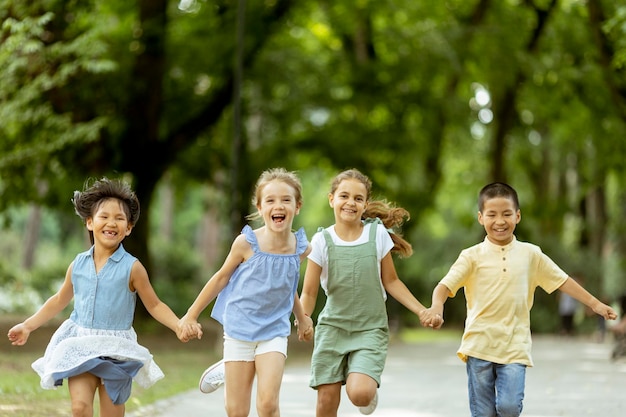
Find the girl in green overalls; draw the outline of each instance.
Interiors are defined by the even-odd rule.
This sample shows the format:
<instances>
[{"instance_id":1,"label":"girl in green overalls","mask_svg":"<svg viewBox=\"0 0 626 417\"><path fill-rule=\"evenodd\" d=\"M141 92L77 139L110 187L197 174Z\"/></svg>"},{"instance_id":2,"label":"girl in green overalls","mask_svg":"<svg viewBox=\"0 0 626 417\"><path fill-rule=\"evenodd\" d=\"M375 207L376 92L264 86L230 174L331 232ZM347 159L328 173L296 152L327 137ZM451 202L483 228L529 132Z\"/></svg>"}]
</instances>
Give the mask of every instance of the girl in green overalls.
<instances>
[{"instance_id":1,"label":"girl in green overalls","mask_svg":"<svg viewBox=\"0 0 626 417\"><path fill-rule=\"evenodd\" d=\"M310 386L317 390L316 417L337 416L341 394L341 386L345 384L348 397L362 414L371 414L377 406L377 390L385 363L389 339L388 322L385 302L387 293L418 316L423 326L439 326L441 318L431 316L424 306L414 297L397 275L391 254L396 251L402 256L412 255L412 246L399 235L387 231L401 225L410 214L404 209L394 207L383 201L370 201L371 183L368 177L354 168L341 173L332 181L329 203L334 210L335 224L316 233L311 240L312 250L308 258L301 298L303 309L309 315L313 312L320 284L326 295L326 303L318 318L315 334Z\"/></svg>"}]
</instances>

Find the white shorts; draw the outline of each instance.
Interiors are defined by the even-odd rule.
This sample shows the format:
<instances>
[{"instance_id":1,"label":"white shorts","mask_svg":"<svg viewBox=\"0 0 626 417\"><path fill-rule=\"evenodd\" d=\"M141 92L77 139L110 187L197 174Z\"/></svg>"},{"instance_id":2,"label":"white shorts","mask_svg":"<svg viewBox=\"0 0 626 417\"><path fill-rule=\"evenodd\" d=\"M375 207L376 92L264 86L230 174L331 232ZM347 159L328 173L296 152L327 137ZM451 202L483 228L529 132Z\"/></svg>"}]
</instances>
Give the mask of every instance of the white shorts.
<instances>
[{"instance_id":1,"label":"white shorts","mask_svg":"<svg viewBox=\"0 0 626 417\"><path fill-rule=\"evenodd\" d=\"M223 357L224 361L241 361L250 362L254 361L256 355L272 352L282 353L286 359L288 341L287 337L277 337L270 340L255 342L244 341L232 338L224 334L224 350Z\"/></svg>"}]
</instances>

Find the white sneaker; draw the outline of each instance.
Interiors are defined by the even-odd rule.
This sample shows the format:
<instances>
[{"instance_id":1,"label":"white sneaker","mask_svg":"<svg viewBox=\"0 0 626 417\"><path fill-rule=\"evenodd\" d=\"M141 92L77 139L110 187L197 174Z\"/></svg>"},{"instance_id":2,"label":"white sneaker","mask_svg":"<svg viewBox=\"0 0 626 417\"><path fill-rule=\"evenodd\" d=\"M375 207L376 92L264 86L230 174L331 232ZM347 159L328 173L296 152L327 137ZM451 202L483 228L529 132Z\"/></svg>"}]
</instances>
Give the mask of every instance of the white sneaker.
<instances>
[{"instance_id":1,"label":"white sneaker","mask_svg":"<svg viewBox=\"0 0 626 417\"><path fill-rule=\"evenodd\" d=\"M225 372L223 359L222 359L205 370L200 379L199 384L199 388L202 393L212 393L224 384Z\"/></svg>"},{"instance_id":2,"label":"white sneaker","mask_svg":"<svg viewBox=\"0 0 626 417\"><path fill-rule=\"evenodd\" d=\"M363 407L359 407L359 409L360 413L364 415L368 415L372 414L375 410L377 406L378 398L378 394L376 391L376 394L368 405Z\"/></svg>"}]
</instances>

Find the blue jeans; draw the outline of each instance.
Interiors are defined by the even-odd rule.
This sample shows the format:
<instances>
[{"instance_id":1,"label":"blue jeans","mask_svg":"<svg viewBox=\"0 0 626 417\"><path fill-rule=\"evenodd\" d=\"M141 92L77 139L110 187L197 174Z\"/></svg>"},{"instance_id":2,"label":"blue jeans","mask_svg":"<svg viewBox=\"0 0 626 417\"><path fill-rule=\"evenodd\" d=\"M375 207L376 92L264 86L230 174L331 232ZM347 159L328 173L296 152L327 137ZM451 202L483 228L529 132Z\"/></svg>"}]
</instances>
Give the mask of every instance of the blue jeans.
<instances>
[{"instance_id":1,"label":"blue jeans","mask_svg":"<svg viewBox=\"0 0 626 417\"><path fill-rule=\"evenodd\" d=\"M518 417L522 413L525 384L525 377L526 365L516 363L503 365L468 356L466 367L468 378L469 405L472 417Z\"/></svg>"}]
</instances>

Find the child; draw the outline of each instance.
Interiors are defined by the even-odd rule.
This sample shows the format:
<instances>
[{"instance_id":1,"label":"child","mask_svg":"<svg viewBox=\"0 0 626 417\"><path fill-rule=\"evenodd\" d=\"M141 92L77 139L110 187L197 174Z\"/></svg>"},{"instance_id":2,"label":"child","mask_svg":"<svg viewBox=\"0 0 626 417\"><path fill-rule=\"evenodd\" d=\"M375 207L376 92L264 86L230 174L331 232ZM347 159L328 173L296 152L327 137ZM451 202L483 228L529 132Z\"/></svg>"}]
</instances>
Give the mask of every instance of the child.
<instances>
[{"instance_id":1,"label":"child","mask_svg":"<svg viewBox=\"0 0 626 417\"><path fill-rule=\"evenodd\" d=\"M390 228L400 226L409 215L405 209L392 207L384 201L371 201L371 180L354 168L341 173L333 179L328 197L330 206L334 210L335 224L316 233L311 241L312 250L307 263L301 299L305 313L312 314L320 285L325 291L327 299L316 326L310 386L318 391L316 417L337 416L342 384L346 384L346 391L352 403L357 406L362 414L371 414L377 406L377 390L385 362L389 339L388 320L385 303L387 292L419 317L423 325L440 325L438 319L431 319L426 313L426 309L410 292L397 275L392 257L392 251L406 257L412 254L411 245Z\"/></svg>"},{"instance_id":2,"label":"child","mask_svg":"<svg viewBox=\"0 0 626 417\"><path fill-rule=\"evenodd\" d=\"M478 221L485 229L487 236L483 242L462 251L459 257L433 291L431 313L443 315L444 304L448 297L453 297L460 288L464 288L468 309L464 332L458 355L467 365L470 414L475 417L518 416L522 413L526 366L532 366L531 351L530 312L533 303L534 291L538 285L549 294L558 289L591 308L595 313L607 319L616 319L616 311L598 300L564 272L535 245L515 240L514 230L521 218L517 193L511 186L501 183L493 183L484 187L479 193L478 206Z\"/></svg>"},{"instance_id":3,"label":"child","mask_svg":"<svg viewBox=\"0 0 626 417\"><path fill-rule=\"evenodd\" d=\"M248 225L244 226L242 232L234 241L222 267L208 281L181 321L181 327L195 326L199 315L217 295L211 315L224 326L225 405L228 416L247 416L250 411L252 385L256 373L257 379L257 411L259 417L279 417L279 394L287 353L287 338L291 331L290 317L293 310L298 324L298 335L301 340L311 340L313 333L312 320L305 315L297 295L301 261L309 254L310 248L304 229L292 233L292 224L302 205L302 189L299 177L279 167L263 172L257 182L253 202L258 211L247 218L261 217L265 225L254 230Z\"/></svg>"},{"instance_id":4,"label":"child","mask_svg":"<svg viewBox=\"0 0 626 417\"><path fill-rule=\"evenodd\" d=\"M73 416L92 416L95 391L99 392L100 416L124 416L126 402L130 395L133 378L144 387L148 387L163 377L162 371L153 360L149 351L137 343L137 336L132 326L137 293L153 318L176 332L178 318L156 295L142 263L124 250L122 242L131 232L139 217L140 211L139 202L135 194L126 183L104 178L86 187L83 192L75 191L72 201L76 212L85 223L93 245L88 251L78 254L67 270L64 282L58 292L47 300L35 314L9 330L8 337L13 345L24 345L32 332L57 315L74 299L74 307L69 319L63 322L53 335L43 357L34 362L32 366L41 378L41 386L47 390L61 385L67 377ZM198 327L185 329L187 339L201 332Z\"/></svg>"}]
</instances>

